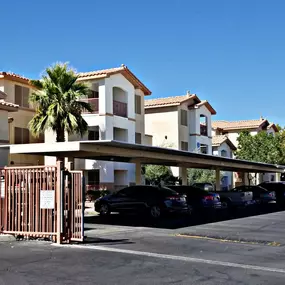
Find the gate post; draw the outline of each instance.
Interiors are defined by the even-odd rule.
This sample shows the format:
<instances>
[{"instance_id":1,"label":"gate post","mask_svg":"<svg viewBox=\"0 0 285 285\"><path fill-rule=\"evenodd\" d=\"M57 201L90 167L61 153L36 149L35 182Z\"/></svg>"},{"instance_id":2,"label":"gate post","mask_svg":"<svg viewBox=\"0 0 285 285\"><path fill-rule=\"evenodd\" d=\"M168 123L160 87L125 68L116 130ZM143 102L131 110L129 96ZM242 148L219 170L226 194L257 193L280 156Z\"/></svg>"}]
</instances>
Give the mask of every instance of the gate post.
<instances>
[{"instance_id":1,"label":"gate post","mask_svg":"<svg viewBox=\"0 0 285 285\"><path fill-rule=\"evenodd\" d=\"M57 228L56 226L57 232L57 236L56 240L58 244L61 244L62 242L62 209L63 211L62 204L63 201L62 188L63 183L62 178L63 180L62 173L62 169L63 165L62 161L57 161L57 170L56 168L57 174L57 184L56 188L57 188L56 196L56 200L57 210L56 208L57 216Z\"/></svg>"}]
</instances>

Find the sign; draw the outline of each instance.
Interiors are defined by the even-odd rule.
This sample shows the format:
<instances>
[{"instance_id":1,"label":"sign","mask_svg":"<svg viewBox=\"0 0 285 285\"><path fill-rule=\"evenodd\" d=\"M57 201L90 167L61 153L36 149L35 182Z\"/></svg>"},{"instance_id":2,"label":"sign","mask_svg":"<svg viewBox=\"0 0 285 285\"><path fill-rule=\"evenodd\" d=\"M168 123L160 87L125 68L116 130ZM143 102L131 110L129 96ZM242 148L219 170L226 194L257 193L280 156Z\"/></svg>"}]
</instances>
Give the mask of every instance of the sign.
<instances>
[{"instance_id":1,"label":"sign","mask_svg":"<svg viewBox=\"0 0 285 285\"><path fill-rule=\"evenodd\" d=\"M55 191L53 190L41 190L40 193L40 208L43 209L54 209L55 207Z\"/></svg>"},{"instance_id":2,"label":"sign","mask_svg":"<svg viewBox=\"0 0 285 285\"><path fill-rule=\"evenodd\" d=\"M5 198L5 181L4 177L1 177L0 180L0 194L1 194L0 198Z\"/></svg>"}]
</instances>

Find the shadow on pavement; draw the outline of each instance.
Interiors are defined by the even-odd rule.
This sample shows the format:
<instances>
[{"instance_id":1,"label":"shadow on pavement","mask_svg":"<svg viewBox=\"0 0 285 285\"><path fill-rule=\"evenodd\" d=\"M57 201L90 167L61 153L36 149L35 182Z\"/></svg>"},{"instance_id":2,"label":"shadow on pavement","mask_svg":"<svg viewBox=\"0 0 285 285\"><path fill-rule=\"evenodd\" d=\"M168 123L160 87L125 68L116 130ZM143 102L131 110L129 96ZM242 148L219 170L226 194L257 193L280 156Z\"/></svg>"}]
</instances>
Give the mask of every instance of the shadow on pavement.
<instances>
[{"instance_id":1,"label":"shadow on pavement","mask_svg":"<svg viewBox=\"0 0 285 285\"><path fill-rule=\"evenodd\" d=\"M94 216L89 216L84 218L85 224L93 224L92 225L92 229L90 226L90 230L96 229L96 225L113 225L118 226L141 227L146 227L166 229L177 229L185 227L194 226L210 223L241 218L257 215L275 212L277 211L276 207L266 207L262 208L253 206L246 208L236 209L232 211L220 210L215 213L208 215L198 214L189 216L185 215L169 215L161 218L157 220L151 219L141 215L141 216L129 214L112 214L108 217ZM88 225L85 230L88 231Z\"/></svg>"},{"instance_id":2,"label":"shadow on pavement","mask_svg":"<svg viewBox=\"0 0 285 285\"><path fill-rule=\"evenodd\" d=\"M87 244L106 244L110 245L123 244L132 244L135 243L128 240L130 239L108 239L104 238L90 237L87 236L84 240L84 243ZM84 229L87 230L89 229Z\"/></svg>"}]
</instances>

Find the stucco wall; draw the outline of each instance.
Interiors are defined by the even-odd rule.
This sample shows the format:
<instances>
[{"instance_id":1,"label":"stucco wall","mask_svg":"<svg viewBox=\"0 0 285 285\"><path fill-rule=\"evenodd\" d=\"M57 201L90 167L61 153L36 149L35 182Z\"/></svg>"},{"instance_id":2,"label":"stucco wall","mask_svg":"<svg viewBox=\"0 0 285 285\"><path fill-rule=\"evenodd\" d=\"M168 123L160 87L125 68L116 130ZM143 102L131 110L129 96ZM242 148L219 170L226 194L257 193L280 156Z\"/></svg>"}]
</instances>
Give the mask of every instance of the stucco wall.
<instances>
[{"instance_id":1,"label":"stucco wall","mask_svg":"<svg viewBox=\"0 0 285 285\"><path fill-rule=\"evenodd\" d=\"M153 136L153 146L160 146L164 144L169 145L173 148L177 149L179 144L178 135L178 114L177 109L169 108L160 108L159 112L155 111L151 112L148 110L145 116L145 132Z\"/></svg>"},{"instance_id":2,"label":"stucco wall","mask_svg":"<svg viewBox=\"0 0 285 285\"><path fill-rule=\"evenodd\" d=\"M32 119L34 115L34 111L32 109L24 108L20 107L18 112L9 112L8 115L9 117L13 118L13 122L9 124L9 140L12 145L15 140L14 136L15 132L14 131L15 127L22 128L28 128L28 122ZM17 154L13 154L8 157L9 162L13 161L15 165L39 165L37 164L44 165L44 157L40 156ZM30 88L30 93L33 90L27 85L20 83L12 81L6 80L0 80L0 90L5 92L7 95L6 101L13 103L15 103L15 85L18 85ZM34 137L30 133L30 143L38 142L38 139ZM3 126L4 128L8 125L4 124ZM2 124L1 127L2 128Z\"/></svg>"},{"instance_id":3,"label":"stucco wall","mask_svg":"<svg viewBox=\"0 0 285 285\"><path fill-rule=\"evenodd\" d=\"M190 151L194 151L197 150L198 144L204 144L208 146L208 154L212 154L212 141L211 143L212 135L212 129L211 125L212 123L211 114L209 110L204 106L199 107L201 108L196 109L192 109L189 111L190 115L190 122L191 122L189 130L190 134L189 143L190 147ZM207 118L208 136L202 136L200 133L200 115L204 115Z\"/></svg>"}]
</instances>

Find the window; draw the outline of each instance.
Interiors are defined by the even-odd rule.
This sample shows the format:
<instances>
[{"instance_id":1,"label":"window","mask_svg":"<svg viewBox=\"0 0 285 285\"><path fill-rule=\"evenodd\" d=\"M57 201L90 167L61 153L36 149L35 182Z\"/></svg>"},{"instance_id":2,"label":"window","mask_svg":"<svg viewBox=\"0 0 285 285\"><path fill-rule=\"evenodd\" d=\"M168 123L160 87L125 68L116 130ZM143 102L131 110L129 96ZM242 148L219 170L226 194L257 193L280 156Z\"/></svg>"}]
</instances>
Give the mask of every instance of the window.
<instances>
[{"instance_id":1,"label":"window","mask_svg":"<svg viewBox=\"0 0 285 285\"><path fill-rule=\"evenodd\" d=\"M99 92L98 91L90 90L90 94L89 92L88 97L90 99L95 98L99 98Z\"/></svg>"},{"instance_id":2,"label":"window","mask_svg":"<svg viewBox=\"0 0 285 285\"><path fill-rule=\"evenodd\" d=\"M200 153L204 154L208 154L208 146L204 144L201 144L200 147Z\"/></svg>"},{"instance_id":3,"label":"window","mask_svg":"<svg viewBox=\"0 0 285 285\"><path fill-rule=\"evenodd\" d=\"M181 110L181 125L186 126L188 125L187 115L187 111L185 110Z\"/></svg>"},{"instance_id":4,"label":"window","mask_svg":"<svg viewBox=\"0 0 285 285\"><path fill-rule=\"evenodd\" d=\"M137 114L141 114L141 96L137 95L135 95L135 113Z\"/></svg>"},{"instance_id":5,"label":"window","mask_svg":"<svg viewBox=\"0 0 285 285\"><path fill-rule=\"evenodd\" d=\"M141 133L135 133L135 143L137 144L141 144L142 142L142 137Z\"/></svg>"},{"instance_id":6,"label":"window","mask_svg":"<svg viewBox=\"0 0 285 285\"><path fill-rule=\"evenodd\" d=\"M225 150L221 150L221 156L223 157L227 157L227 151Z\"/></svg>"},{"instance_id":7,"label":"window","mask_svg":"<svg viewBox=\"0 0 285 285\"><path fill-rule=\"evenodd\" d=\"M15 104L18 104L19 106L29 108L29 88L20 86L19 85L15 85Z\"/></svg>"},{"instance_id":8,"label":"window","mask_svg":"<svg viewBox=\"0 0 285 285\"><path fill-rule=\"evenodd\" d=\"M88 140L98 140L100 139L99 128L100 127L96 127L96 129L92 129L88 130Z\"/></svg>"},{"instance_id":9,"label":"window","mask_svg":"<svg viewBox=\"0 0 285 285\"><path fill-rule=\"evenodd\" d=\"M188 151L188 142L182 141L181 142L181 150L186 151Z\"/></svg>"},{"instance_id":10,"label":"window","mask_svg":"<svg viewBox=\"0 0 285 285\"><path fill-rule=\"evenodd\" d=\"M17 144L25 144L29 143L29 130L25 128L19 128L15 127L14 132L15 132L14 135L14 143Z\"/></svg>"},{"instance_id":11,"label":"window","mask_svg":"<svg viewBox=\"0 0 285 285\"><path fill-rule=\"evenodd\" d=\"M204 115L200 115L200 134L203 136L208 136L208 124L207 117Z\"/></svg>"}]
</instances>

